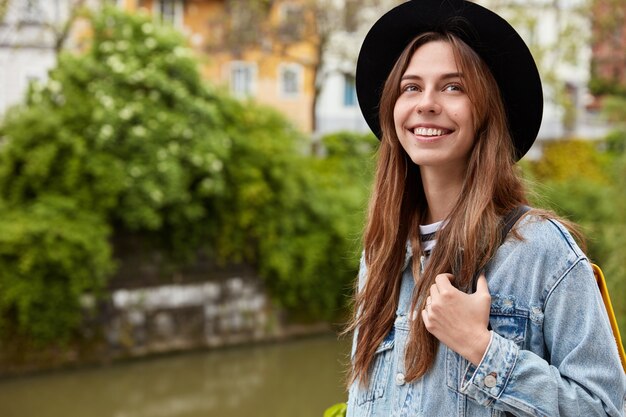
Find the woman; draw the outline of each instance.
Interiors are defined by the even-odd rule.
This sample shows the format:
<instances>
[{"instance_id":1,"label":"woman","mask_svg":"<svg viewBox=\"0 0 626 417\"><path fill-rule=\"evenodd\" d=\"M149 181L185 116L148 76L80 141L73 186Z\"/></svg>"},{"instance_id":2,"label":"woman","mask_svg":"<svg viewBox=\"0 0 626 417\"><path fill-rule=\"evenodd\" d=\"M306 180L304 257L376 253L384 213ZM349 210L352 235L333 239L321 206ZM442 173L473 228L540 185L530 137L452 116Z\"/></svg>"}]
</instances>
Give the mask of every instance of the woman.
<instances>
[{"instance_id":1,"label":"woman","mask_svg":"<svg viewBox=\"0 0 626 417\"><path fill-rule=\"evenodd\" d=\"M520 416L622 416L626 383L606 314L587 258L564 226L550 213L532 210L520 220L502 244L503 219L527 201L514 163L529 150L538 132L542 111L542 90L536 66L526 45L506 21L476 4L460 0L412 0L390 11L373 26L363 44L357 66L357 92L361 109L370 127L381 140L375 184L371 199L353 321L350 327L354 334L348 416L494 416L510 414Z\"/></svg>"}]
</instances>

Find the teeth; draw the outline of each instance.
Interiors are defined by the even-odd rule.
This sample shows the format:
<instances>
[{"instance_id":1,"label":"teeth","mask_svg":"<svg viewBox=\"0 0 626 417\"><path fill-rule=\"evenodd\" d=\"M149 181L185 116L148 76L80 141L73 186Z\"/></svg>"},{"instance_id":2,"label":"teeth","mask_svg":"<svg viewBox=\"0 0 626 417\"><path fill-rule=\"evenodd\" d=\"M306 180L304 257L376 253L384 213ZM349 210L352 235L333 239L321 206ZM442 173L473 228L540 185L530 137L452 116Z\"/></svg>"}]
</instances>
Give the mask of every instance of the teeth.
<instances>
[{"instance_id":1,"label":"teeth","mask_svg":"<svg viewBox=\"0 0 626 417\"><path fill-rule=\"evenodd\" d=\"M442 129L427 128L421 127L419 127L414 129L414 133L415 135L426 136L440 136L444 134L444 130Z\"/></svg>"}]
</instances>

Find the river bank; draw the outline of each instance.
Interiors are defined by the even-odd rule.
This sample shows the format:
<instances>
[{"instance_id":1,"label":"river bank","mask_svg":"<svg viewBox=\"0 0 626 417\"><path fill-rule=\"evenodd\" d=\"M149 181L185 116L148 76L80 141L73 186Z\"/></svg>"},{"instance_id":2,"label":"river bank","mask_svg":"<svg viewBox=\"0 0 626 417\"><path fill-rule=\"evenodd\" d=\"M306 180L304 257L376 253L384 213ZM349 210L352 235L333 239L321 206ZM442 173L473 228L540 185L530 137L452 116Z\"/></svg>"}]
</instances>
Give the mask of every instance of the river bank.
<instances>
[{"instance_id":1,"label":"river bank","mask_svg":"<svg viewBox=\"0 0 626 417\"><path fill-rule=\"evenodd\" d=\"M73 340L63 343L54 343L40 346L17 336L0 341L0 378L40 373L51 370L105 365L126 360L185 352L209 350L237 346L280 342L313 335L336 334L331 325L323 322L307 323L296 322L272 302L261 281L249 268L232 268L215 271L209 279L201 280L188 274L183 282L160 284L155 280L143 280L141 286L131 279L123 282L136 284L111 288L107 294L97 301L84 296L85 322Z\"/></svg>"},{"instance_id":2,"label":"river bank","mask_svg":"<svg viewBox=\"0 0 626 417\"><path fill-rule=\"evenodd\" d=\"M331 335L298 337L278 343L262 343L253 345L203 350L171 355L154 355L138 360L118 361L108 366L62 370L0 380L0 415L10 417L161 417L321 417L324 409L332 404L345 400L347 396L344 385L346 366L349 356L349 340Z\"/></svg>"}]
</instances>

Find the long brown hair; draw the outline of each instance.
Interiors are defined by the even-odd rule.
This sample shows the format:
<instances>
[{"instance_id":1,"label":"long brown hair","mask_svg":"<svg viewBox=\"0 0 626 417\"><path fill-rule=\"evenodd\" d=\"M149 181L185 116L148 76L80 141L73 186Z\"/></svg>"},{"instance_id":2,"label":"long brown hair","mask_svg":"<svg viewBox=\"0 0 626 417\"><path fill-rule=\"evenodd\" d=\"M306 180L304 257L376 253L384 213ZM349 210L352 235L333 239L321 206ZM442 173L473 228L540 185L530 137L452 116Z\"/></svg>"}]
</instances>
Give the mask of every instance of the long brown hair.
<instances>
[{"instance_id":1,"label":"long brown hair","mask_svg":"<svg viewBox=\"0 0 626 417\"><path fill-rule=\"evenodd\" d=\"M394 126L393 110L400 93L400 80L414 53L420 46L433 41L446 41L452 46L465 88L473 107L474 124L476 128L475 141L469 157L467 171L460 195L447 220L446 227L437 232L437 244L423 273L419 269L419 256L413 256L411 265L416 284L411 311L418 311L423 308L428 290L438 273L450 272L455 275L454 285L467 290L475 273L485 267L498 248L502 216L517 206L526 203L524 187L514 165L514 148L507 124L507 118L497 83L485 63L470 47L453 34L429 32L421 35L412 41L401 54L385 83L381 98L379 112L382 134L374 185L364 237L365 261L367 269L367 279L361 291L356 295L355 312L347 331L358 329L357 343L351 375L351 381L367 382L375 351L393 325L398 302L407 241L410 241L414 255L421 253L418 225L425 220L427 206L418 166L412 162L399 142ZM412 320L410 335L406 349L406 380L411 381L424 375L432 365L438 348L438 340L427 331L422 320Z\"/></svg>"}]
</instances>

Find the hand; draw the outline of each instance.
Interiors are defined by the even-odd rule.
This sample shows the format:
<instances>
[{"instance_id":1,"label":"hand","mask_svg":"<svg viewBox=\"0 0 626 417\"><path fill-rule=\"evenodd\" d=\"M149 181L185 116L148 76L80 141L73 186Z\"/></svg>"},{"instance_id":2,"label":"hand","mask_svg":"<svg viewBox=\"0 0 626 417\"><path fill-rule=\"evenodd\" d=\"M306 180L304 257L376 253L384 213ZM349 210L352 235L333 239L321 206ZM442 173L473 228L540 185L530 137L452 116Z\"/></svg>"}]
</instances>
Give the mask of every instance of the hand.
<instances>
[{"instance_id":1,"label":"hand","mask_svg":"<svg viewBox=\"0 0 626 417\"><path fill-rule=\"evenodd\" d=\"M485 276L482 273L477 282L476 292L472 294L467 294L452 286L451 282L455 277L451 274L438 274L430 290L430 295L426 301L426 307L422 312L422 318L427 330L448 347L467 359L475 365L479 364L488 346L491 337L488 327L491 299Z\"/></svg>"}]
</instances>

